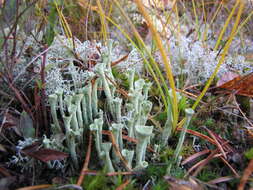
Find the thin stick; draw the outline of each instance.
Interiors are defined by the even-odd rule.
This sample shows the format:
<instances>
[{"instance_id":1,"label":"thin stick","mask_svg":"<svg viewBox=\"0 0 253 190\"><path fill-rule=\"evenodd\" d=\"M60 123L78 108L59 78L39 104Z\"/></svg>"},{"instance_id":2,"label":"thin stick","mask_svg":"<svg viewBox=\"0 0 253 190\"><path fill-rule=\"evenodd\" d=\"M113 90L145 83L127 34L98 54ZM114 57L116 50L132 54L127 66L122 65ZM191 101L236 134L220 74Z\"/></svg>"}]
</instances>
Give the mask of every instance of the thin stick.
<instances>
[{"instance_id":1,"label":"thin stick","mask_svg":"<svg viewBox=\"0 0 253 190\"><path fill-rule=\"evenodd\" d=\"M251 174L253 170L253 159L252 159L245 170L244 169L244 173L241 179L240 183L238 187L238 190L243 190L245 186L247 181Z\"/></svg>"},{"instance_id":2,"label":"thin stick","mask_svg":"<svg viewBox=\"0 0 253 190\"><path fill-rule=\"evenodd\" d=\"M85 161L82 169L80 173L79 179L78 180L77 185L81 186L84 180L85 175L86 173L84 172L88 170L88 166L90 159L91 152L92 142L92 134L90 131L89 136L89 143L86 155Z\"/></svg>"},{"instance_id":3,"label":"thin stick","mask_svg":"<svg viewBox=\"0 0 253 190\"><path fill-rule=\"evenodd\" d=\"M38 185L25 187L16 189L17 190L36 190L48 188L53 186L49 184L45 184L43 185Z\"/></svg>"},{"instance_id":4,"label":"thin stick","mask_svg":"<svg viewBox=\"0 0 253 190\"><path fill-rule=\"evenodd\" d=\"M114 137L111 131L109 131L109 136L113 146L115 150L116 155L119 156L120 159L123 163L125 167L128 171L132 171L132 170L128 165L127 161L126 160L122 155L119 149L119 148L115 142L116 142Z\"/></svg>"},{"instance_id":5,"label":"thin stick","mask_svg":"<svg viewBox=\"0 0 253 190\"><path fill-rule=\"evenodd\" d=\"M109 176L115 176L122 175L126 176L133 175L140 175L143 173L141 172L131 171L133 172L110 172L104 175ZM91 170L88 170L81 172L86 175L92 175L94 176L101 175L101 173L97 171Z\"/></svg>"}]
</instances>

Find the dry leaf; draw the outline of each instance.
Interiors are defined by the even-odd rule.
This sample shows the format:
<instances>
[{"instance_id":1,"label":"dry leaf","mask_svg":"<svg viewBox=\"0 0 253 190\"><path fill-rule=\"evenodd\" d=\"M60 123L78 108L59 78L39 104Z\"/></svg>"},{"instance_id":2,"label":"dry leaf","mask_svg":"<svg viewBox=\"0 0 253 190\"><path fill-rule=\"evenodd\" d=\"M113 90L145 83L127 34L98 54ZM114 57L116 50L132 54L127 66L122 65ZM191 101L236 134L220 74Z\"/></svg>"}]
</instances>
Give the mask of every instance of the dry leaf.
<instances>
[{"instance_id":1,"label":"dry leaf","mask_svg":"<svg viewBox=\"0 0 253 190\"><path fill-rule=\"evenodd\" d=\"M245 96L252 97L253 97L253 73L251 73L249 74L241 77L241 76L234 77L232 80L230 80L224 83L220 82L217 88L222 88L227 90L231 92L232 93ZM231 78L233 77L230 73L231 76L227 76L227 78Z\"/></svg>"},{"instance_id":2,"label":"dry leaf","mask_svg":"<svg viewBox=\"0 0 253 190\"><path fill-rule=\"evenodd\" d=\"M235 79L235 78L241 76L236 73L232 72L228 72L223 75L221 77L217 83L216 86L219 87L224 84L227 83L227 82L232 80Z\"/></svg>"},{"instance_id":3,"label":"dry leaf","mask_svg":"<svg viewBox=\"0 0 253 190\"><path fill-rule=\"evenodd\" d=\"M41 149L33 151L25 151L25 154L34 158L43 162L47 162L53 160L62 160L68 157L68 154L66 153L51 149L47 149L41 148Z\"/></svg>"}]
</instances>

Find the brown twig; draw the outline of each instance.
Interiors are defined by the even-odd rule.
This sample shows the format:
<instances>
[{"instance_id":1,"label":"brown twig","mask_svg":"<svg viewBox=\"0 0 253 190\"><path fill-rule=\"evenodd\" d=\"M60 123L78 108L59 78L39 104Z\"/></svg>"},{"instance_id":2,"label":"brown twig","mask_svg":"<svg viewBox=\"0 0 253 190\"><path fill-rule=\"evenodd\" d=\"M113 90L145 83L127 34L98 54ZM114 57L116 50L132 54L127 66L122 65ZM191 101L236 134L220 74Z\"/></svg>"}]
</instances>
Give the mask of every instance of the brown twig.
<instances>
[{"instance_id":1,"label":"brown twig","mask_svg":"<svg viewBox=\"0 0 253 190\"><path fill-rule=\"evenodd\" d=\"M207 183L212 185L215 184L216 184L229 181L235 178L231 176L226 176L224 177L220 177L216 179L209 181Z\"/></svg>"},{"instance_id":2,"label":"brown twig","mask_svg":"<svg viewBox=\"0 0 253 190\"><path fill-rule=\"evenodd\" d=\"M226 154L223 148L219 142L216 138L212 131L210 130L206 127L204 127L205 129L213 139L214 140L217 147L223 155L226 160L227 158Z\"/></svg>"},{"instance_id":3,"label":"brown twig","mask_svg":"<svg viewBox=\"0 0 253 190\"><path fill-rule=\"evenodd\" d=\"M213 151L212 152L206 159L202 160L201 164L200 164L192 175L193 176L197 176L197 175L209 161L214 158L217 153L218 153L219 149L217 149Z\"/></svg>"},{"instance_id":4,"label":"brown twig","mask_svg":"<svg viewBox=\"0 0 253 190\"><path fill-rule=\"evenodd\" d=\"M188 164L187 163L192 161L199 157L204 155L211 152L209 151L211 150L206 149L205 150L198 152L190 156L184 160L181 164L182 165Z\"/></svg>"},{"instance_id":5,"label":"brown twig","mask_svg":"<svg viewBox=\"0 0 253 190\"><path fill-rule=\"evenodd\" d=\"M215 141L211 138L208 136L193 130L187 129L186 132L193 135L201 138L208 141L213 144L215 145ZM181 131L183 129L181 128L177 128L178 131Z\"/></svg>"},{"instance_id":6,"label":"brown twig","mask_svg":"<svg viewBox=\"0 0 253 190\"><path fill-rule=\"evenodd\" d=\"M77 185L81 186L84 180L85 175L85 171L89 170L88 169L88 167L90 159L92 144L92 134L90 131L89 136L89 142L87 151L85 161L78 180L77 183Z\"/></svg>"},{"instance_id":7,"label":"brown twig","mask_svg":"<svg viewBox=\"0 0 253 190\"><path fill-rule=\"evenodd\" d=\"M53 186L49 184L46 184L42 185L38 185L25 187L16 189L17 190L36 190L48 188L52 187Z\"/></svg>"},{"instance_id":8,"label":"brown twig","mask_svg":"<svg viewBox=\"0 0 253 190\"><path fill-rule=\"evenodd\" d=\"M119 59L111 63L111 65L112 67L118 64L126 59L127 59L127 58L129 55L129 53Z\"/></svg>"},{"instance_id":9,"label":"brown twig","mask_svg":"<svg viewBox=\"0 0 253 190\"><path fill-rule=\"evenodd\" d=\"M24 110L29 114L33 121L34 121L34 118L31 110L26 102L22 96L19 90L10 82L9 81L9 85L10 89L14 92L16 98L21 104Z\"/></svg>"},{"instance_id":10,"label":"brown twig","mask_svg":"<svg viewBox=\"0 0 253 190\"><path fill-rule=\"evenodd\" d=\"M245 170L244 169L244 173L241 179L240 183L238 187L238 190L242 190L246 189L244 188L249 177L252 173L253 169L253 159L252 159Z\"/></svg>"},{"instance_id":11,"label":"brown twig","mask_svg":"<svg viewBox=\"0 0 253 190\"><path fill-rule=\"evenodd\" d=\"M239 175L236 171L228 162L225 158L221 157L220 157L223 162L227 165L237 178L239 178Z\"/></svg>"},{"instance_id":12,"label":"brown twig","mask_svg":"<svg viewBox=\"0 0 253 190\"><path fill-rule=\"evenodd\" d=\"M234 97L234 101L236 105L236 106L244 118L251 127L252 129L253 127L253 125L251 121L247 118L245 114L241 109L239 105L236 100L235 95Z\"/></svg>"},{"instance_id":13,"label":"brown twig","mask_svg":"<svg viewBox=\"0 0 253 190\"><path fill-rule=\"evenodd\" d=\"M125 176L132 175L138 175L142 174L141 172L131 171L127 172L110 172L104 175L108 176L112 176L125 175ZM93 170L86 170L81 172L84 174L87 175L100 175L102 174L98 172Z\"/></svg>"},{"instance_id":14,"label":"brown twig","mask_svg":"<svg viewBox=\"0 0 253 190\"><path fill-rule=\"evenodd\" d=\"M111 131L109 131L109 136L113 146L116 154L120 159L123 163L125 167L128 171L132 171L132 170L129 166L127 161L122 155L117 144L116 143L115 139Z\"/></svg>"},{"instance_id":15,"label":"brown twig","mask_svg":"<svg viewBox=\"0 0 253 190\"><path fill-rule=\"evenodd\" d=\"M132 138L126 135L122 135L122 137L123 139L136 144L138 143L138 140L134 138ZM104 130L101 132L105 135L109 135L108 136L110 135L110 132L105 130ZM155 152L152 147L148 146L147 148L150 152L155 153Z\"/></svg>"},{"instance_id":16,"label":"brown twig","mask_svg":"<svg viewBox=\"0 0 253 190\"><path fill-rule=\"evenodd\" d=\"M7 169L1 166L0 167L0 173L6 177L8 177L12 176Z\"/></svg>"}]
</instances>

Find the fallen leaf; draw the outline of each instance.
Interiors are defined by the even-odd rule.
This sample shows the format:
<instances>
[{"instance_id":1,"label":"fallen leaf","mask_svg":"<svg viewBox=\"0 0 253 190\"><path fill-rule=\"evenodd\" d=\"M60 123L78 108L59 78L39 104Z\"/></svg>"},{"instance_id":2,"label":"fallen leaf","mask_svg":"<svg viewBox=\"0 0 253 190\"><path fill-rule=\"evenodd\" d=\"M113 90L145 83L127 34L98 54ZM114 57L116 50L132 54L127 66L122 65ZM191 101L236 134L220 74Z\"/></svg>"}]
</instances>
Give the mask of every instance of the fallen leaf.
<instances>
[{"instance_id":1,"label":"fallen leaf","mask_svg":"<svg viewBox=\"0 0 253 190\"><path fill-rule=\"evenodd\" d=\"M217 88L221 88L229 91L232 93L249 97L253 97L253 73L251 73L245 76L236 76L231 74L228 77L227 75L227 79L232 78L233 78L233 79L223 83L222 81L218 83L221 84L217 86ZM234 78L232 77L234 76Z\"/></svg>"},{"instance_id":2,"label":"fallen leaf","mask_svg":"<svg viewBox=\"0 0 253 190\"><path fill-rule=\"evenodd\" d=\"M22 149L22 153L23 152L27 155L41 161L46 163L47 162L53 160L62 160L68 157L68 154L63 152L51 149L41 148L41 149L33 151L23 151Z\"/></svg>"},{"instance_id":3,"label":"fallen leaf","mask_svg":"<svg viewBox=\"0 0 253 190\"><path fill-rule=\"evenodd\" d=\"M227 82L232 80L236 78L236 77L240 77L241 76L236 73L232 72L228 72L223 75L221 77L217 83L216 86L219 87L224 84L227 83Z\"/></svg>"}]
</instances>

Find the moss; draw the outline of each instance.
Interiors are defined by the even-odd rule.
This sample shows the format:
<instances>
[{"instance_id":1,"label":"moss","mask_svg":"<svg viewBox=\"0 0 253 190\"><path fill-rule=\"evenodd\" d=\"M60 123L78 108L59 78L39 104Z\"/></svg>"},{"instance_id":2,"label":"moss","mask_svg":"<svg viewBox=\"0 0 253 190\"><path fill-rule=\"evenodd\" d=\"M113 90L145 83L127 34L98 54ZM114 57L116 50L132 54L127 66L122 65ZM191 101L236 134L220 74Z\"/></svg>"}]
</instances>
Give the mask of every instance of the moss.
<instances>
[{"instance_id":1,"label":"moss","mask_svg":"<svg viewBox=\"0 0 253 190\"><path fill-rule=\"evenodd\" d=\"M220 171L214 170L212 167L212 169L209 167L205 167L205 169L204 169L199 173L198 178L199 179L202 181L206 182L217 178L221 176L220 175L218 172Z\"/></svg>"},{"instance_id":2,"label":"moss","mask_svg":"<svg viewBox=\"0 0 253 190\"><path fill-rule=\"evenodd\" d=\"M172 157L174 153L174 149L173 149L170 147L166 148L163 152L162 151L160 155L161 161L166 162L168 162L168 159Z\"/></svg>"},{"instance_id":3,"label":"moss","mask_svg":"<svg viewBox=\"0 0 253 190\"><path fill-rule=\"evenodd\" d=\"M213 127L215 124L215 120L211 118L208 118L204 123L205 126L209 127Z\"/></svg>"},{"instance_id":4,"label":"moss","mask_svg":"<svg viewBox=\"0 0 253 190\"><path fill-rule=\"evenodd\" d=\"M250 160L253 158L253 148L250 148L250 149L244 152L245 157Z\"/></svg>"}]
</instances>

